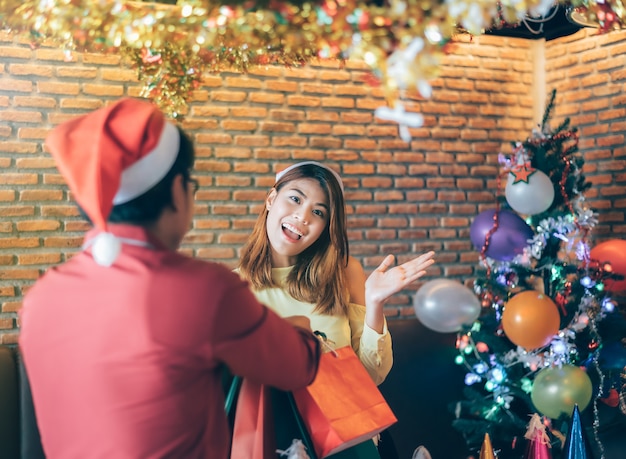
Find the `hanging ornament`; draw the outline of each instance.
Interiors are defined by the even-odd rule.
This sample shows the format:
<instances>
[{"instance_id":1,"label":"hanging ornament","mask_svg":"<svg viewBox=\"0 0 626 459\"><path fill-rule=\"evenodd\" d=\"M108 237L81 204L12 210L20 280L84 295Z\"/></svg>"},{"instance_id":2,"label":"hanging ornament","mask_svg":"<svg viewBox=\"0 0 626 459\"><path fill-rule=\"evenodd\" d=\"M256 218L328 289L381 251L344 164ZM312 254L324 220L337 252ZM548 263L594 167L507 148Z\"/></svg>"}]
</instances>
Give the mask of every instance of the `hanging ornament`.
<instances>
[{"instance_id":1,"label":"hanging ornament","mask_svg":"<svg viewBox=\"0 0 626 459\"><path fill-rule=\"evenodd\" d=\"M599 399L601 402L613 408L617 407L619 403L619 396L617 390L614 388L610 388L608 396Z\"/></svg>"},{"instance_id":2,"label":"hanging ornament","mask_svg":"<svg viewBox=\"0 0 626 459\"><path fill-rule=\"evenodd\" d=\"M535 413L531 417L525 437L528 441L527 448L523 459L552 459L550 448L551 447L549 438L547 434L545 425L543 424L539 415Z\"/></svg>"},{"instance_id":3,"label":"hanging ornament","mask_svg":"<svg viewBox=\"0 0 626 459\"><path fill-rule=\"evenodd\" d=\"M590 446L581 423L579 410L577 405L575 405L573 410L565 444L563 450L563 459L593 459Z\"/></svg>"},{"instance_id":4,"label":"hanging ornament","mask_svg":"<svg viewBox=\"0 0 626 459\"><path fill-rule=\"evenodd\" d=\"M513 167L510 172L510 175L514 177L513 184L516 184L520 182L529 183L530 176L537 172L537 169L531 167L530 161L524 161L524 162Z\"/></svg>"}]
</instances>

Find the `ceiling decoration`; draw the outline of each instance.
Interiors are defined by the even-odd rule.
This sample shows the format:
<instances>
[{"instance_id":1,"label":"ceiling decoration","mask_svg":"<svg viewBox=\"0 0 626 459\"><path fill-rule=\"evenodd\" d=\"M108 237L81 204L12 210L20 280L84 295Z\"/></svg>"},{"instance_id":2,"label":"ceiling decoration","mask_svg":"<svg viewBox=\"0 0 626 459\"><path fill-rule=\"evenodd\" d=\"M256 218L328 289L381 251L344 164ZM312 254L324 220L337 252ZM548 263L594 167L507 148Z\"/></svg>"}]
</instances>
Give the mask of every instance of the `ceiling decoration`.
<instances>
[{"instance_id":1,"label":"ceiling decoration","mask_svg":"<svg viewBox=\"0 0 626 459\"><path fill-rule=\"evenodd\" d=\"M386 92L387 103L395 114L407 112L405 117L400 116L401 125L415 127L416 120L411 106L402 104L403 96L407 91L417 91L424 99L431 96L430 81L438 74L440 60L459 33L478 35L485 33L551 39L574 30L563 21L565 7L584 8L588 17L600 18L602 32L621 27L626 20L622 0L612 0L599 4L591 0L578 0L576 5L546 0L381 0L377 3L348 0L283 1L279 0L246 1L166 0L156 2L117 0L0 0L0 28L24 36L34 44L51 43L64 48L68 62L73 59L73 53L84 51L122 54L136 69L144 88L144 96L152 99L173 118L183 117L193 90L199 86L204 74L228 69L243 72L256 65L299 66L320 59L357 59L366 62L372 70L368 81L382 86ZM541 25L541 32L531 36L523 32L531 18L548 18L555 5L559 5L555 17ZM410 134L402 136L410 141Z\"/></svg>"},{"instance_id":2,"label":"ceiling decoration","mask_svg":"<svg viewBox=\"0 0 626 459\"><path fill-rule=\"evenodd\" d=\"M543 17L525 17L519 23L513 24L508 24L504 23L485 32L486 35L505 36L534 40L539 39L544 39L547 41L573 34L580 30L584 25L575 22L570 18L572 8L562 5L556 5Z\"/></svg>"}]
</instances>

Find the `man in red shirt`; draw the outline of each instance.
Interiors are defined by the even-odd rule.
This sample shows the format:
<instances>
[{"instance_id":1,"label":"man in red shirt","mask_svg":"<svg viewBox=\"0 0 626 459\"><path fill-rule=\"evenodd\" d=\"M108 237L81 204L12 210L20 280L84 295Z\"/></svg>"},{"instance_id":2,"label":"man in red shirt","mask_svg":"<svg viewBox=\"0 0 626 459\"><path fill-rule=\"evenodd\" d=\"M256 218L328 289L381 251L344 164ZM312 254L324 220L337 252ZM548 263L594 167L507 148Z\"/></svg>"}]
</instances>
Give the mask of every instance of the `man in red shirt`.
<instances>
[{"instance_id":1,"label":"man in red shirt","mask_svg":"<svg viewBox=\"0 0 626 459\"><path fill-rule=\"evenodd\" d=\"M287 391L308 385L315 378L320 350L305 318L293 318L289 324L259 303L238 276L222 265L193 259L176 252L193 219L194 181L190 176L194 155L192 143L180 129L165 120L161 112L147 102L127 98L56 127L45 141L79 206L95 227L86 235L84 249L62 265L51 269L27 292L21 314L20 346L29 378L44 450L48 459L72 459L227 458L230 441L221 382L222 368L251 380Z\"/></svg>"}]
</instances>

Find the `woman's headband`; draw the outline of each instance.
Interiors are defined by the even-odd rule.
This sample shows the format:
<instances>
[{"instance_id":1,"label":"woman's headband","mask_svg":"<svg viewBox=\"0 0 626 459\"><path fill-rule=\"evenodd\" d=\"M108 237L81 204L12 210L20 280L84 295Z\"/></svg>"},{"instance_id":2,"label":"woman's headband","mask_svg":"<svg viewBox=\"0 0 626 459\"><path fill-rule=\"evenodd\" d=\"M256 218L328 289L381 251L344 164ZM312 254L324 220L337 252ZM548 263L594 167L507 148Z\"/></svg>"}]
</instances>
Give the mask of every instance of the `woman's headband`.
<instances>
[{"instance_id":1,"label":"woman's headband","mask_svg":"<svg viewBox=\"0 0 626 459\"><path fill-rule=\"evenodd\" d=\"M306 161L294 164L288 167L282 171L276 174L276 182L280 180L286 173L294 169L304 166L309 165L313 165L325 169L329 171L333 174L337 181L343 193L344 191L344 187L341 178L337 172L325 165L321 163L314 161Z\"/></svg>"}]
</instances>

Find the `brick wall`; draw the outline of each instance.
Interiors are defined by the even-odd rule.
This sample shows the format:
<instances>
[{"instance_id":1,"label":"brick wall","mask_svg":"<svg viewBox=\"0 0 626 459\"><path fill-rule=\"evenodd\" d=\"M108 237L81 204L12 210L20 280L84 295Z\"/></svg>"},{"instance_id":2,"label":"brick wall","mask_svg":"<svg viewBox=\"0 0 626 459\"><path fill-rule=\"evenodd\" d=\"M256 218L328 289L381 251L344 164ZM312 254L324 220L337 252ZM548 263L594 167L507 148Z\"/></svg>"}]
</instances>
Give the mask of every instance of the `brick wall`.
<instances>
[{"instance_id":1,"label":"brick wall","mask_svg":"<svg viewBox=\"0 0 626 459\"><path fill-rule=\"evenodd\" d=\"M442 63L440 75L433 82L433 97L427 100L408 94L407 104L425 115L425 127L412 130L413 140L409 145L398 138L396 125L375 121L372 110L385 103L383 90L362 83L367 68L357 63L321 63L300 69L266 68L253 70L248 74L228 73L208 75L192 101L182 126L193 136L197 149L196 174L201 183L193 227L182 249L195 256L233 265L278 169L304 158L323 161L340 171L345 182L352 253L371 271L387 253L395 253L401 261L432 248L438 252L438 262L429 279L444 276L469 280L478 264L478 255L469 241L469 227L474 215L495 203L498 152L510 153L509 142L526 138L538 120L535 116L540 98L536 93L536 42L486 36L458 42ZM35 48L6 36L0 38L0 203L0 343L17 342L17 312L26 289L50 266L65 260L79 249L86 224L78 216L70 195L42 144L48 130L58 123L123 96L141 94L134 71L121 64L119 57L75 53L71 57L55 48ZM575 37L546 44L548 86L559 85L559 116L576 114L574 123L583 124L584 148L588 158L587 170L597 186L590 201L602 207L601 235L619 237L625 233L622 210L626 203L620 184L626 179L622 162L624 126L623 63L624 34L599 39L580 32ZM411 290L395 296L385 310L390 318L413 315ZM614 59L621 59L617 65L607 64Z\"/></svg>"},{"instance_id":2,"label":"brick wall","mask_svg":"<svg viewBox=\"0 0 626 459\"><path fill-rule=\"evenodd\" d=\"M598 211L600 223L594 232L595 240L624 238L626 231L624 215L626 202L626 30L598 36L593 29L547 43L546 51L546 82L548 86L557 88L560 94L560 103L555 112L561 118L570 117L573 126L578 126L580 135L580 148L584 153L586 164L584 173L594 185L586 195L592 208Z\"/></svg>"}]
</instances>

